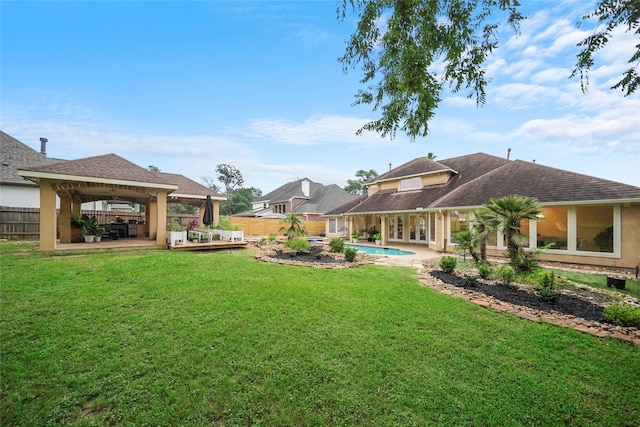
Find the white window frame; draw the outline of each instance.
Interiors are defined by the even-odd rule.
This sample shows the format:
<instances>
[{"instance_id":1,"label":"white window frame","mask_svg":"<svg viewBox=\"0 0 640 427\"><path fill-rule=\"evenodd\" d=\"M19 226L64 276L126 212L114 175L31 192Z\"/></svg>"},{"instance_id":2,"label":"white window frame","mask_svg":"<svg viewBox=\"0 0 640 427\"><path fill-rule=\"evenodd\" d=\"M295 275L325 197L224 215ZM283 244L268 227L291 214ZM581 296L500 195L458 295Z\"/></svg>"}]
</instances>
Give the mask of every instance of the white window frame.
<instances>
[{"instance_id":1,"label":"white window frame","mask_svg":"<svg viewBox=\"0 0 640 427\"><path fill-rule=\"evenodd\" d=\"M577 215L576 206L566 206L567 211L567 249L547 249L545 253L561 255L576 255L588 257L611 258L621 258L621 228L622 224L621 213L621 205L613 205L613 221L614 231L613 252L578 251L577 246ZM529 227L529 248L537 248L537 220L530 220ZM504 250L507 247L503 245L504 235L501 231L497 231L497 246L487 246L488 248Z\"/></svg>"},{"instance_id":2,"label":"white window frame","mask_svg":"<svg viewBox=\"0 0 640 427\"><path fill-rule=\"evenodd\" d=\"M421 177L412 177L414 178L409 178L403 179L400 181L398 191L404 191L417 190L422 188L422 181Z\"/></svg>"}]
</instances>

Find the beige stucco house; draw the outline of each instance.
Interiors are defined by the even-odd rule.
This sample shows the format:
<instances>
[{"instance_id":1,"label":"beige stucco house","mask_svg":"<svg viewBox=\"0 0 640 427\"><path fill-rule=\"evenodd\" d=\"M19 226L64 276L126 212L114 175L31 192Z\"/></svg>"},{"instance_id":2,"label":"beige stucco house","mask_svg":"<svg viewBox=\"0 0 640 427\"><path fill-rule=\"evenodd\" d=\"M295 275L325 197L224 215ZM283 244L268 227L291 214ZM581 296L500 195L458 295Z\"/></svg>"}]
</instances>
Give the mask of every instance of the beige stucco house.
<instances>
[{"instance_id":1,"label":"beige stucco house","mask_svg":"<svg viewBox=\"0 0 640 427\"><path fill-rule=\"evenodd\" d=\"M372 226L382 233L382 244L401 243L424 245L439 251L456 251L455 233L468 228L473 219L473 211L497 198L513 194L537 198L545 212L542 219L521 224L521 232L529 237L529 249L552 243L553 247L543 255L543 259L574 263L634 268L640 265L640 187L619 183L519 160L510 160L480 153L437 161L425 157L412 160L377 177L366 183L368 194L326 213L328 236L349 235L340 230L360 231L363 237ZM489 236L489 254L500 255L506 250L504 235L498 231Z\"/></svg>"}]
</instances>

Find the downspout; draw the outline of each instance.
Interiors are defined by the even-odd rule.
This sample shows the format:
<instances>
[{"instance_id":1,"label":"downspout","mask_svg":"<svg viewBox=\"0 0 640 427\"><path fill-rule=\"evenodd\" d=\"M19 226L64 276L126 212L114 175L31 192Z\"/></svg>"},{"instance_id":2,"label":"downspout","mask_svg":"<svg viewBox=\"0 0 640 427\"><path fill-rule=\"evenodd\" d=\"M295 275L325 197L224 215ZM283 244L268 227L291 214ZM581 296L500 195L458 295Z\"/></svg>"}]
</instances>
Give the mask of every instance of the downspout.
<instances>
[{"instance_id":1,"label":"downspout","mask_svg":"<svg viewBox=\"0 0 640 427\"><path fill-rule=\"evenodd\" d=\"M442 234L443 244L442 250L445 251L447 250L447 241L445 231L445 217L446 219L445 213L440 210L439 212L441 216L442 220L441 229Z\"/></svg>"}]
</instances>

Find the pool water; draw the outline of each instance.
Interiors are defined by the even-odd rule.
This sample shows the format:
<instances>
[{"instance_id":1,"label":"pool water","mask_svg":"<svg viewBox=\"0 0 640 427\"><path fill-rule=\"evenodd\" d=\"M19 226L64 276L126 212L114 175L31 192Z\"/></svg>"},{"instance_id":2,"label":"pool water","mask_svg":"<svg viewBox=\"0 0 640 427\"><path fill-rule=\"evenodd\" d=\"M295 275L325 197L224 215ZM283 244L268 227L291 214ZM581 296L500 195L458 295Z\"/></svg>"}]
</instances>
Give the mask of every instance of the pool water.
<instances>
[{"instance_id":1,"label":"pool water","mask_svg":"<svg viewBox=\"0 0 640 427\"><path fill-rule=\"evenodd\" d=\"M390 248L375 246L366 246L362 245L348 244L347 247L351 247L357 249L357 250L368 254L379 255L411 255L415 254L414 252L401 250L394 248Z\"/></svg>"}]
</instances>

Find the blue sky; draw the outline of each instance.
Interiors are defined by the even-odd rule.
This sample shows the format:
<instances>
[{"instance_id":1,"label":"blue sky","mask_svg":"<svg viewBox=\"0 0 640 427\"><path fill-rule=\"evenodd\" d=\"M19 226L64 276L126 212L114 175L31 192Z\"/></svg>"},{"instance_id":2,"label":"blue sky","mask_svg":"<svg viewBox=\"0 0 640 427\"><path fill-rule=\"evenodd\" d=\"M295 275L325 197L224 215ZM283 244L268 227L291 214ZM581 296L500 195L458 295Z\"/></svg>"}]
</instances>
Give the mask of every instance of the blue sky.
<instances>
[{"instance_id":1,"label":"blue sky","mask_svg":"<svg viewBox=\"0 0 640 427\"><path fill-rule=\"evenodd\" d=\"M501 45L486 65L490 80L485 107L479 108L462 93L446 94L426 137L412 142L400 133L395 140L383 139L373 132L355 136L356 130L377 115L367 106L352 106L362 73L355 69L344 75L339 59L356 22L353 18L340 23L336 17L337 1L137 1L49 1L3 1L0 6L1 26L1 129L39 151L39 137L48 137L48 156L67 159L115 153L143 167L154 165L166 172L178 173L200 182L202 176L215 177L215 165L227 162L242 171L246 187L256 187L266 193L290 181L305 177L324 184L344 185L360 169L382 172L430 152L443 159L481 152L503 157L511 147L510 157L640 186L640 95L626 97L608 89L625 68L637 41L621 31L597 58L587 95L581 92L579 79L569 79L578 49L576 45L594 26L576 27L579 17L593 9L594 1L525 1L528 18L518 38L506 27L501 32Z\"/></svg>"}]
</instances>

